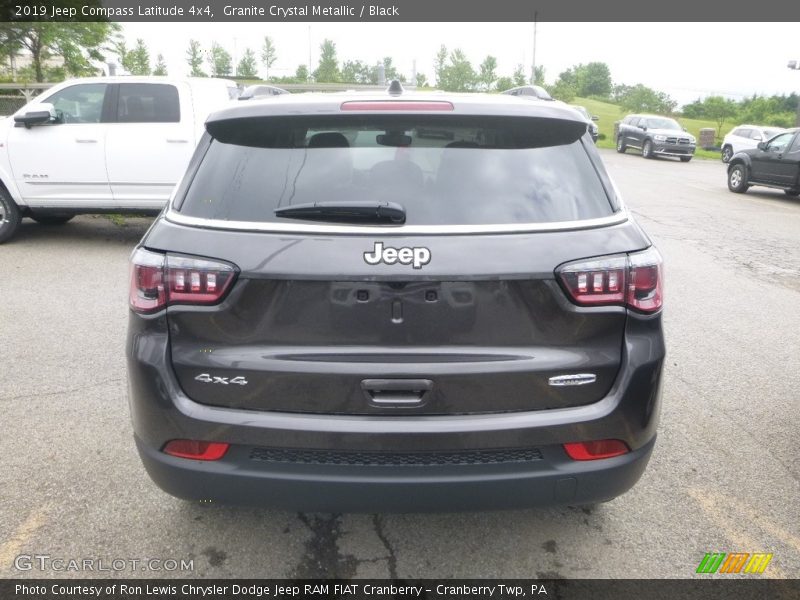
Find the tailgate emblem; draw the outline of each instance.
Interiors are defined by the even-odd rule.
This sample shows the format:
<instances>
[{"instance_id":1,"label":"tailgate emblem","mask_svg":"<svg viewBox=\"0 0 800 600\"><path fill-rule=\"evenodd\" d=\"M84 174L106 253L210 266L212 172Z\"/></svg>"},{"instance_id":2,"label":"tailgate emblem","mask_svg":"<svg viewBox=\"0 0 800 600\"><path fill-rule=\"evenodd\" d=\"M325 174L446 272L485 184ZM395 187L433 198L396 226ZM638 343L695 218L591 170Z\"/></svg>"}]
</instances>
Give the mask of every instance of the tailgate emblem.
<instances>
[{"instance_id":1,"label":"tailgate emblem","mask_svg":"<svg viewBox=\"0 0 800 600\"><path fill-rule=\"evenodd\" d=\"M193 378L197 381L205 383L209 383L227 385L234 384L243 386L248 384L248 381L243 377L239 376L231 378L227 377L212 376L207 373L203 373Z\"/></svg>"},{"instance_id":2,"label":"tailgate emblem","mask_svg":"<svg viewBox=\"0 0 800 600\"><path fill-rule=\"evenodd\" d=\"M430 262L431 258L431 251L425 247L404 247L398 248L388 247L384 248L383 242L375 242L373 252L364 252L363 256L365 263L372 265L376 265L382 262L388 265L399 263L405 265L411 264L414 269L419 269Z\"/></svg>"},{"instance_id":3,"label":"tailgate emblem","mask_svg":"<svg viewBox=\"0 0 800 600\"><path fill-rule=\"evenodd\" d=\"M590 384L596 382L596 375L591 373L564 375L551 377L548 381L550 386L573 386Z\"/></svg>"}]
</instances>

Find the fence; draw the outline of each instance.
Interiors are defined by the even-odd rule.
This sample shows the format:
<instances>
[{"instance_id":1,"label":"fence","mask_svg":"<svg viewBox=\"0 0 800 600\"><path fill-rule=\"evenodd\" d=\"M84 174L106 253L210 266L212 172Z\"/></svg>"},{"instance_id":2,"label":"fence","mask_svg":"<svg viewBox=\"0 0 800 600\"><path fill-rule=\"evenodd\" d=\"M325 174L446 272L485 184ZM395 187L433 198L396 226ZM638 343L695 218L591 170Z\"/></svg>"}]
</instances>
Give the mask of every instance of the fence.
<instances>
[{"instance_id":1,"label":"fence","mask_svg":"<svg viewBox=\"0 0 800 600\"><path fill-rule=\"evenodd\" d=\"M7 116L12 114L27 103L27 101L25 97L21 95L0 95L0 116Z\"/></svg>"}]
</instances>

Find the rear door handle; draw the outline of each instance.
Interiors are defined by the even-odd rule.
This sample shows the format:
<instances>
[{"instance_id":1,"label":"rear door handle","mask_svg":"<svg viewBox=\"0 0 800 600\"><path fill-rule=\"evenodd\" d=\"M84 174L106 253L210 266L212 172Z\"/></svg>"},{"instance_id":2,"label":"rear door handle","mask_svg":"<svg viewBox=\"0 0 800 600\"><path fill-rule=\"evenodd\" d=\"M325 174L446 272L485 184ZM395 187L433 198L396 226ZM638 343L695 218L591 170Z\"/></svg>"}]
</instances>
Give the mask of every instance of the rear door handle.
<instances>
[{"instance_id":1,"label":"rear door handle","mask_svg":"<svg viewBox=\"0 0 800 600\"><path fill-rule=\"evenodd\" d=\"M381 407L420 407L427 398L426 397L433 387L433 381L425 379L366 379L361 382L362 389L367 399L371 405Z\"/></svg>"},{"instance_id":2,"label":"rear door handle","mask_svg":"<svg viewBox=\"0 0 800 600\"><path fill-rule=\"evenodd\" d=\"M90 139L76 138L75 142L80 143L96 143L99 141L96 139Z\"/></svg>"},{"instance_id":3,"label":"rear door handle","mask_svg":"<svg viewBox=\"0 0 800 600\"><path fill-rule=\"evenodd\" d=\"M188 143L188 140L186 139L169 139L169 137L166 141L168 142L166 143Z\"/></svg>"}]
</instances>

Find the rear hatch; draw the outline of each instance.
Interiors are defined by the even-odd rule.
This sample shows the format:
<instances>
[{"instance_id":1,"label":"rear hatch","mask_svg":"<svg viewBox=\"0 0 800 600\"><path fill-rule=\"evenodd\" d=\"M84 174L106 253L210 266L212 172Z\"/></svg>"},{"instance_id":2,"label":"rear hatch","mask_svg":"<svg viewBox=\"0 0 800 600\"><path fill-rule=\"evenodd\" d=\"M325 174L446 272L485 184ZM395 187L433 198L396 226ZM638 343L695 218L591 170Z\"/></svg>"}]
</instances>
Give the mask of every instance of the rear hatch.
<instances>
[{"instance_id":1,"label":"rear hatch","mask_svg":"<svg viewBox=\"0 0 800 600\"><path fill-rule=\"evenodd\" d=\"M586 123L552 119L424 115L379 114L318 117L266 117L212 122L173 210L149 235L145 246L176 256L198 256L229 263L239 270L227 296L216 306L172 305L168 310L172 364L181 387L192 400L209 405L253 410L333 414L467 414L564 408L596 402L609 392L621 364L626 311L622 306L580 308L570 301L553 273L560 264L576 259L638 250L648 245L639 229L621 217L599 160L584 136ZM403 221L376 216L385 205L402 208ZM286 207L312 207L293 212Z\"/></svg>"}]
</instances>

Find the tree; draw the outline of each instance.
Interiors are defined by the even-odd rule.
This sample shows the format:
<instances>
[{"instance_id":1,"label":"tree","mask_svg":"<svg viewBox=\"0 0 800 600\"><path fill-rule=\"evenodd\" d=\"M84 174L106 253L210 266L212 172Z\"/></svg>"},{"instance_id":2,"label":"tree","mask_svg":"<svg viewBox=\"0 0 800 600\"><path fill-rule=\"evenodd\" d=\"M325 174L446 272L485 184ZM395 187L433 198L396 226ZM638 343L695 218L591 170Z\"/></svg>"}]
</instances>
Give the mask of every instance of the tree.
<instances>
[{"instance_id":1,"label":"tree","mask_svg":"<svg viewBox=\"0 0 800 600\"><path fill-rule=\"evenodd\" d=\"M477 75L470 62L464 53L461 49L454 49L449 56L449 62L441 69L437 83L437 87L443 90L457 92L464 92L474 90L478 82Z\"/></svg>"},{"instance_id":2,"label":"tree","mask_svg":"<svg viewBox=\"0 0 800 600\"><path fill-rule=\"evenodd\" d=\"M125 56L122 59L122 66L132 75L150 75L151 72L149 52L146 45L142 39L137 39L135 47L131 50L125 52Z\"/></svg>"},{"instance_id":3,"label":"tree","mask_svg":"<svg viewBox=\"0 0 800 600\"><path fill-rule=\"evenodd\" d=\"M94 75L98 69L92 65L92 61L103 62L104 58L103 52L110 41L111 35L120 30L116 23L100 22L47 22L41 21L31 22L15 21L0 24L0 44L9 54L23 48L30 53L34 76L37 82L43 82L45 78L47 61L53 58L61 58L63 62L63 72L76 76Z\"/></svg>"},{"instance_id":4,"label":"tree","mask_svg":"<svg viewBox=\"0 0 800 600\"><path fill-rule=\"evenodd\" d=\"M341 81L346 83L365 84L372 83L374 69L358 59L353 61L346 61L342 64L341 73Z\"/></svg>"},{"instance_id":5,"label":"tree","mask_svg":"<svg viewBox=\"0 0 800 600\"><path fill-rule=\"evenodd\" d=\"M488 55L481 64L479 68L479 73L477 77L479 84L483 90L490 90L497 78L496 72L497 64L496 58L490 55Z\"/></svg>"},{"instance_id":6,"label":"tree","mask_svg":"<svg viewBox=\"0 0 800 600\"><path fill-rule=\"evenodd\" d=\"M271 37L265 36L262 48L261 57L262 63L265 68L265 80L269 80L269 72L277 58L276 48Z\"/></svg>"},{"instance_id":7,"label":"tree","mask_svg":"<svg viewBox=\"0 0 800 600\"><path fill-rule=\"evenodd\" d=\"M534 67L534 74L532 83L533 85L544 86L545 84L545 69L542 65Z\"/></svg>"},{"instance_id":8,"label":"tree","mask_svg":"<svg viewBox=\"0 0 800 600\"><path fill-rule=\"evenodd\" d=\"M208 60L211 68L211 77L225 77L231 75L232 67L232 60L231 56L221 45L216 42L212 42L212 44Z\"/></svg>"},{"instance_id":9,"label":"tree","mask_svg":"<svg viewBox=\"0 0 800 600\"><path fill-rule=\"evenodd\" d=\"M618 103L625 110L629 112L650 112L664 114L671 114L677 105L675 101L665 93L654 90L641 84L633 86L621 85L615 87L612 94L612 99Z\"/></svg>"},{"instance_id":10,"label":"tree","mask_svg":"<svg viewBox=\"0 0 800 600\"><path fill-rule=\"evenodd\" d=\"M596 97L606 98L610 95L612 88L612 81L609 67L605 63L599 62L592 62L585 65L579 65L577 73L577 92L581 97L598 96Z\"/></svg>"},{"instance_id":11,"label":"tree","mask_svg":"<svg viewBox=\"0 0 800 600\"><path fill-rule=\"evenodd\" d=\"M309 70L308 66L304 64L300 64L297 68L295 74L295 79L300 83L306 83L309 79Z\"/></svg>"},{"instance_id":12,"label":"tree","mask_svg":"<svg viewBox=\"0 0 800 600\"><path fill-rule=\"evenodd\" d=\"M236 75L238 77L249 79L254 79L258 78L256 56L253 50L247 47L242 57L237 66Z\"/></svg>"},{"instance_id":13,"label":"tree","mask_svg":"<svg viewBox=\"0 0 800 600\"><path fill-rule=\"evenodd\" d=\"M514 81L511 77L505 76L501 76L503 77L498 78L495 85L497 91L504 91L515 87Z\"/></svg>"},{"instance_id":14,"label":"tree","mask_svg":"<svg viewBox=\"0 0 800 600\"><path fill-rule=\"evenodd\" d=\"M397 68L393 65L393 61L391 57L384 57L383 59L384 73L386 81L390 81L396 79L404 83L406 82L406 77L402 74L398 72Z\"/></svg>"},{"instance_id":15,"label":"tree","mask_svg":"<svg viewBox=\"0 0 800 600\"><path fill-rule=\"evenodd\" d=\"M515 86L524 86L527 82L523 65L519 64L516 68L512 76Z\"/></svg>"},{"instance_id":16,"label":"tree","mask_svg":"<svg viewBox=\"0 0 800 600\"><path fill-rule=\"evenodd\" d=\"M189 42L189 47L186 54L188 63L190 67L190 76L195 77L205 77L208 75L202 70L202 65L204 61L201 48L200 42L192 39Z\"/></svg>"},{"instance_id":17,"label":"tree","mask_svg":"<svg viewBox=\"0 0 800 600\"><path fill-rule=\"evenodd\" d=\"M416 76L416 82L415 82L417 87L429 87L429 83L428 83L426 75L423 73L417 73Z\"/></svg>"},{"instance_id":18,"label":"tree","mask_svg":"<svg viewBox=\"0 0 800 600\"><path fill-rule=\"evenodd\" d=\"M709 96L703 102L704 112L706 117L715 121L717 125L717 137L721 138L721 129L726 120L736 115L738 111L736 103L732 100L726 99L720 96Z\"/></svg>"},{"instance_id":19,"label":"tree","mask_svg":"<svg viewBox=\"0 0 800 600\"><path fill-rule=\"evenodd\" d=\"M336 53L336 47L334 42L326 38L320 46L320 58L318 68L312 73L316 82L337 82L341 81L341 73L339 69Z\"/></svg>"},{"instance_id":20,"label":"tree","mask_svg":"<svg viewBox=\"0 0 800 600\"><path fill-rule=\"evenodd\" d=\"M554 99L569 103L573 101L576 94L576 87L574 83L567 78L567 79L559 77L555 84L549 88L549 92Z\"/></svg>"},{"instance_id":21,"label":"tree","mask_svg":"<svg viewBox=\"0 0 800 600\"><path fill-rule=\"evenodd\" d=\"M157 61L152 74L158 76L164 76L168 75L166 64L165 64L163 55L159 53L157 56Z\"/></svg>"},{"instance_id":22,"label":"tree","mask_svg":"<svg viewBox=\"0 0 800 600\"><path fill-rule=\"evenodd\" d=\"M441 45L439 50L436 55L434 65L434 70L437 87L442 88L442 79L448 54L447 49L445 45Z\"/></svg>"}]
</instances>

